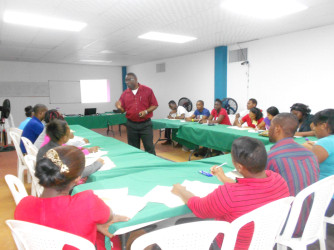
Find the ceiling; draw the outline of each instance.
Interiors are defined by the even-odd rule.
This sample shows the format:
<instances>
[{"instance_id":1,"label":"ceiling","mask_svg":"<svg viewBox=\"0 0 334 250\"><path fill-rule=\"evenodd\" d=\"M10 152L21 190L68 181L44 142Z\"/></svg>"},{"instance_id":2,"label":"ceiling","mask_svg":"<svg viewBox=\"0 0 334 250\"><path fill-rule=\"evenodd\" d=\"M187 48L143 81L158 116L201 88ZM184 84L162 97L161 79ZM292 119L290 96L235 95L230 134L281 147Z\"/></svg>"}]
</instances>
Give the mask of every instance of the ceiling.
<instances>
[{"instance_id":1,"label":"ceiling","mask_svg":"<svg viewBox=\"0 0 334 250\"><path fill-rule=\"evenodd\" d=\"M233 44L327 25L334 24L334 0L299 0L308 6L308 10L274 20L263 20L238 15L222 9L220 5L223 0L0 0L0 60L13 61L82 64L108 65L127 66L211 49L217 46ZM78 21L86 22L88 26L79 32L58 31L27 27L4 23L2 17L5 10L10 10L50 16ZM150 31L163 32L197 37L199 39L183 44L177 44L139 39L138 36ZM113 61L110 63L88 63L81 60L92 60ZM106 50L112 53L101 53Z\"/></svg>"}]
</instances>

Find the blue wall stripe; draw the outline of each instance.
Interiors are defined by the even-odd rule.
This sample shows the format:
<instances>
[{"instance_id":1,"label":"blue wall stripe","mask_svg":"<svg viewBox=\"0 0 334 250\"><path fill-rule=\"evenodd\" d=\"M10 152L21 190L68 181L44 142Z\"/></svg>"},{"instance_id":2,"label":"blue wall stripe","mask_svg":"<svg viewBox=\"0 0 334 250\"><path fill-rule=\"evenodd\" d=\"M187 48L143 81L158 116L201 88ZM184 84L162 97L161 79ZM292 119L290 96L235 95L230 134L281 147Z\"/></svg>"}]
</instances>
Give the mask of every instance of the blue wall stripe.
<instances>
[{"instance_id":1,"label":"blue wall stripe","mask_svg":"<svg viewBox=\"0 0 334 250\"><path fill-rule=\"evenodd\" d=\"M215 84L215 94L214 92L215 99L219 98L220 99L227 97L227 46L221 46L215 48L215 78L214 76Z\"/></svg>"},{"instance_id":2,"label":"blue wall stripe","mask_svg":"<svg viewBox=\"0 0 334 250\"><path fill-rule=\"evenodd\" d=\"M127 73L127 67L126 66L122 66L122 81L123 91L127 89L127 86L125 82L125 77Z\"/></svg>"}]
</instances>

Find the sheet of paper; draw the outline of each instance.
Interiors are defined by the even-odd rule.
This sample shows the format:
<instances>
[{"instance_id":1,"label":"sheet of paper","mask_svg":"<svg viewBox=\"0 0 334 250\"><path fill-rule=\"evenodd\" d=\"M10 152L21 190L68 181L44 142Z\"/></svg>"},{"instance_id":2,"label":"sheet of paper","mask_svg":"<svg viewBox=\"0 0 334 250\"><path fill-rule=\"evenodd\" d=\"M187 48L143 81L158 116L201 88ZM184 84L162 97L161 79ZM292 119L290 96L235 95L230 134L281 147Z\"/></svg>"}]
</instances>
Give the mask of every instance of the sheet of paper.
<instances>
[{"instance_id":1,"label":"sheet of paper","mask_svg":"<svg viewBox=\"0 0 334 250\"><path fill-rule=\"evenodd\" d=\"M235 168L234 170L224 174L226 175L226 176L234 180L237 178L244 178Z\"/></svg>"},{"instance_id":2,"label":"sheet of paper","mask_svg":"<svg viewBox=\"0 0 334 250\"><path fill-rule=\"evenodd\" d=\"M147 201L142 197L128 195L121 198L122 199L104 200L104 201L111 209L115 214L127 216L127 217L132 218L147 205Z\"/></svg>"},{"instance_id":3,"label":"sheet of paper","mask_svg":"<svg viewBox=\"0 0 334 250\"><path fill-rule=\"evenodd\" d=\"M110 207L113 212L119 215L123 215L132 218L141 210L146 206L147 202L143 197L128 195L128 188L122 188L118 189L112 189L96 190L92 191L100 198Z\"/></svg>"},{"instance_id":4,"label":"sheet of paper","mask_svg":"<svg viewBox=\"0 0 334 250\"><path fill-rule=\"evenodd\" d=\"M206 183L198 181L192 181L186 180L181 184L186 187L187 190L198 196L202 198L206 196L212 192L217 188L218 188L219 184Z\"/></svg>"},{"instance_id":5,"label":"sheet of paper","mask_svg":"<svg viewBox=\"0 0 334 250\"><path fill-rule=\"evenodd\" d=\"M82 147L88 145L83 139L83 138L78 136L74 136L74 138L70 139L66 144L66 145L70 145L78 147Z\"/></svg>"},{"instance_id":6,"label":"sheet of paper","mask_svg":"<svg viewBox=\"0 0 334 250\"><path fill-rule=\"evenodd\" d=\"M177 196L172 193L171 194L172 187L166 186L162 186L158 185L151 190L151 191L146 194L144 198L148 201L146 202L153 202L165 204L167 206L171 208L184 205L184 202Z\"/></svg>"},{"instance_id":7,"label":"sheet of paper","mask_svg":"<svg viewBox=\"0 0 334 250\"><path fill-rule=\"evenodd\" d=\"M257 133L259 132L254 129L249 129L248 132L253 133Z\"/></svg>"},{"instance_id":8,"label":"sheet of paper","mask_svg":"<svg viewBox=\"0 0 334 250\"><path fill-rule=\"evenodd\" d=\"M116 166L113 161L112 161L108 158L110 157L104 156L102 157L101 157L104 161L104 162L103 166L97 171L103 171L112 169L112 168L116 167Z\"/></svg>"},{"instance_id":9,"label":"sheet of paper","mask_svg":"<svg viewBox=\"0 0 334 250\"><path fill-rule=\"evenodd\" d=\"M93 190L94 194L95 194L100 198L103 200L109 200L118 199L128 195L128 189L127 187L125 188L113 189L109 189Z\"/></svg>"},{"instance_id":10,"label":"sheet of paper","mask_svg":"<svg viewBox=\"0 0 334 250\"><path fill-rule=\"evenodd\" d=\"M249 128L234 126L230 126L226 128L232 129L239 130L249 130Z\"/></svg>"},{"instance_id":11,"label":"sheet of paper","mask_svg":"<svg viewBox=\"0 0 334 250\"><path fill-rule=\"evenodd\" d=\"M87 157L87 154L85 157L85 167L86 167L94 163L98 158L98 157L91 158Z\"/></svg>"},{"instance_id":12,"label":"sheet of paper","mask_svg":"<svg viewBox=\"0 0 334 250\"><path fill-rule=\"evenodd\" d=\"M102 156L107 154L109 152L107 151L98 150L98 151L94 153L90 153L89 155L86 155L86 159L89 158L98 158L102 157Z\"/></svg>"}]
</instances>

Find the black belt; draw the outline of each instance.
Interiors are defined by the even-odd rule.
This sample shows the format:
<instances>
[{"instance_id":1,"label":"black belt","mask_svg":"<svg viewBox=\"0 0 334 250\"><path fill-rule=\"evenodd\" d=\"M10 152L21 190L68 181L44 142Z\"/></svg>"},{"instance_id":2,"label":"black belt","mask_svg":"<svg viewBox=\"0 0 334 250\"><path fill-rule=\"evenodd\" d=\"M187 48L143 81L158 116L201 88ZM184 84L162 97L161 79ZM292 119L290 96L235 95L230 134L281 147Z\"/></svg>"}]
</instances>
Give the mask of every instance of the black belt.
<instances>
[{"instance_id":1,"label":"black belt","mask_svg":"<svg viewBox=\"0 0 334 250\"><path fill-rule=\"evenodd\" d=\"M129 118L128 120L129 122L138 124L147 122L151 121L151 118L147 119L148 120L138 122L130 120Z\"/></svg>"}]
</instances>

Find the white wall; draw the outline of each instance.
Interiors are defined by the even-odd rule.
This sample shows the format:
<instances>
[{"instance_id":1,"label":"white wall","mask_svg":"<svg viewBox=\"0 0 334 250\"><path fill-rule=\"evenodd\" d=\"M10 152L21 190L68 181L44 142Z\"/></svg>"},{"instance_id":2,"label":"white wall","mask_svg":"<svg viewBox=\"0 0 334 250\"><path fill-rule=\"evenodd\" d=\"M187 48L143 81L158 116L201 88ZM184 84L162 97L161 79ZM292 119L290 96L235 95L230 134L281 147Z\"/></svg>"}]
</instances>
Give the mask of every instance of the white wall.
<instances>
[{"instance_id":1,"label":"white wall","mask_svg":"<svg viewBox=\"0 0 334 250\"><path fill-rule=\"evenodd\" d=\"M48 80L69 81L77 81L85 79L108 79L110 82L110 95L111 101L110 103L88 104L50 104L49 97L0 97L0 104L2 105L3 100L7 98L11 100L11 108L15 123L16 126L25 119L24 111L24 107L31 105L33 106L38 103L46 104L50 108L54 108L59 107L62 113L83 113L85 107L96 107L98 113L115 110L114 102L120 97L122 90L122 78L121 67L101 66L76 65L66 64L37 63L0 61L0 82L6 82L16 84L20 87L19 82L35 83L44 83L48 86Z\"/></svg>"},{"instance_id":2,"label":"white wall","mask_svg":"<svg viewBox=\"0 0 334 250\"><path fill-rule=\"evenodd\" d=\"M173 100L177 101L182 97L187 97L193 102L193 112L196 108L196 101L202 99L205 103L205 107L210 110L213 108L214 98L214 50L210 50L194 54L178 57L142 64L127 67L127 72L132 72L136 74L139 82L152 88L158 101L159 105L158 109L154 113L154 118L165 118L170 111L168 107L168 101ZM156 73L156 64L166 62L166 72L160 73Z\"/></svg>"},{"instance_id":3,"label":"white wall","mask_svg":"<svg viewBox=\"0 0 334 250\"><path fill-rule=\"evenodd\" d=\"M281 111L289 112L289 107L294 103L299 102L309 105L313 113L326 108L334 108L333 98L334 88L334 25L303 31L241 44L241 48L248 48L249 72L249 94L247 98L247 66L241 66L240 62L228 64L228 96L235 98L244 109L248 98L256 98L260 108L264 110L270 106L275 106ZM229 50L239 49L239 46L229 46Z\"/></svg>"}]
</instances>

